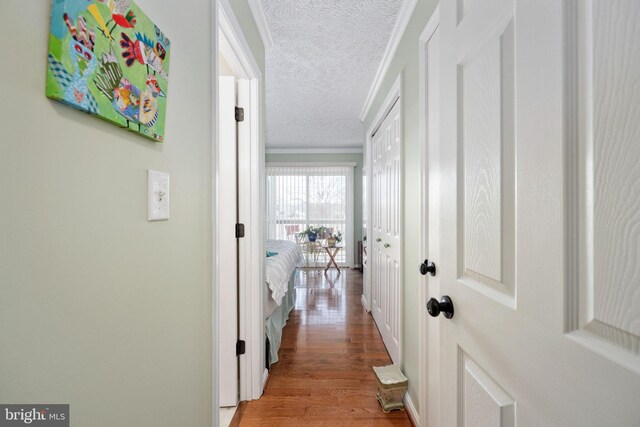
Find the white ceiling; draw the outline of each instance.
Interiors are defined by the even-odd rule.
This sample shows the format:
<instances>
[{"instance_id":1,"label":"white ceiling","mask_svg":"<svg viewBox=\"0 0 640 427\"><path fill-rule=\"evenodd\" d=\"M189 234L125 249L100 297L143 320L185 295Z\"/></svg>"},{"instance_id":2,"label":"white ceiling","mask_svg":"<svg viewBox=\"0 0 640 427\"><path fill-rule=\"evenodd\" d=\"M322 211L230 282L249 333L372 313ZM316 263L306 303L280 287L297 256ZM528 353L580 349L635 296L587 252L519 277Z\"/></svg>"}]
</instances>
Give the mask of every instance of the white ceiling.
<instances>
[{"instance_id":1,"label":"white ceiling","mask_svg":"<svg viewBox=\"0 0 640 427\"><path fill-rule=\"evenodd\" d=\"M261 0L274 44L266 55L266 119L268 147L289 148L310 147L317 148L362 146L364 139L363 125L358 118L388 43L403 0Z\"/></svg>"}]
</instances>

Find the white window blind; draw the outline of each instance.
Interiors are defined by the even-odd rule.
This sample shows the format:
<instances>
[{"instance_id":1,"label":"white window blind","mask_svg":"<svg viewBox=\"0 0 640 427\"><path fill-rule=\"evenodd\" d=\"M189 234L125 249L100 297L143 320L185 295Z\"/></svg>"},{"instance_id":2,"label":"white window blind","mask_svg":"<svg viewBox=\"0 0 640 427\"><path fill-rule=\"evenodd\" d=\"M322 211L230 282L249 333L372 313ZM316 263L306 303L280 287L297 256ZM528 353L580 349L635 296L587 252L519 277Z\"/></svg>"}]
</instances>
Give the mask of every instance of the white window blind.
<instances>
[{"instance_id":1,"label":"white window blind","mask_svg":"<svg viewBox=\"0 0 640 427\"><path fill-rule=\"evenodd\" d=\"M295 235L305 229L308 225L316 227L325 226L330 233L342 232L344 248L335 257L338 264L353 266L353 179L354 167L341 165L277 165L267 164L267 234L269 239L279 239L295 241Z\"/></svg>"}]
</instances>

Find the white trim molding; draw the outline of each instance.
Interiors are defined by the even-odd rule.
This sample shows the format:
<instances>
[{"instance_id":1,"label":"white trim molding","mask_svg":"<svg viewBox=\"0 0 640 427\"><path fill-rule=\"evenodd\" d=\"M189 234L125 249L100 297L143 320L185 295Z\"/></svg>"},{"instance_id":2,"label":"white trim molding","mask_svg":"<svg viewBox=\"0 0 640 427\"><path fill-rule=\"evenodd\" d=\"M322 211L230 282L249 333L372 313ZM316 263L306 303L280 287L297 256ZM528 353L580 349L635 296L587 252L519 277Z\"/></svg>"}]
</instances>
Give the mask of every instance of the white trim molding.
<instances>
[{"instance_id":1,"label":"white trim molding","mask_svg":"<svg viewBox=\"0 0 640 427\"><path fill-rule=\"evenodd\" d=\"M244 68L250 68L250 71L253 76L239 76L243 78L262 78L262 73L254 57L249 44L244 36L242 29L235 16L229 0L218 0L218 24L220 30L227 40L229 45L233 48L236 55Z\"/></svg>"},{"instance_id":2,"label":"white trim molding","mask_svg":"<svg viewBox=\"0 0 640 427\"><path fill-rule=\"evenodd\" d=\"M265 51L269 51L273 45L273 41L264 10L262 5L261 0L247 0L249 6L255 22L263 42L264 47Z\"/></svg>"},{"instance_id":3,"label":"white trim molding","mask_svg":"<svg viewBox=\"0 0 640 427\"><path fill-rule=\"evenodd\" d=\"M263 215L265 210L264 192L265 180L262 122L262 103L261 79L253 79L239 83L238 99L245 107L245 121L249 119L250 129L244 129L248 134L249 143L242 144L242 139L239 139L239 167L249 172L241 175L238 184L239 198L239 213L247 225L246 239L241 239L239 243L241 269L239 278L240 284L240 339L246 340L247 348L245 356L240 358L241 388L241 400L259 399L263 392L261 375L264 369L264 359L265 345L263 307L263 293L258 285L264 282L264 258L265 247Z\"/></svg>"},{"instance_id":4,"label":"white trim molding","mask_svg":"<svg viewBox=\"0 0 640 427\"><path fill-rule=\"evenodd\" d=\"M361 297L361 301L362 305L365 310L365 311L370 312L371 310L369 309L367 301L364 295L364 293Z\"/></svg>"},{"instance_id":5,"label":"white trim molding","mask_svg":"<svg viewBox=\"0 0 640 427\"><path fill-rule=\"evenodd\" d=\"M273 148L266 148L266 154L359 154L363 153L363 147L337 147L333 148L329 147L306 147L284 148L273 147Z\"/></svg>"},{"instance_id":6,"label":"white trim molding","mask_svg":"<svg viewBox=\"0 0 640 427\"><path fill-rule=\"evenodd\" d=\"M430 198L437 200L439 196L430 193L429 170L429 154L435 155L435 151L429 149L429 136L437 131L439 125L437 111L430 111L428 103L428 78L437 79L439 75L439 64L430 64L426 61L431 60L427 53L427 48L440 23L439 5L436 7L419 38L419 134L420 156L420 203L419 260L426 259L437 254L437 236L430 236L428 231L437 227L437 218L430 216L430 210L438 210L436 205L429 206ZM428 278L424 275L420 280L418 304L420 308L419 323L419 377L418 394L419 412L416 412L416 419L421 418L424 426L438 426L439 406L439 380L437 376L439 344L438 326L433 322L428 322L422 303L428 299L428 293L439 295L439 283L436 278ZM431 52L439 56L439 45L435 45L436 52ZM436 68L435 74L431 68ZM437 123L427 123L432 120ZM437 182L430 182L435 186Z\"/></svg>"},{"instance_id":7,"label":"white trim molding","mask_svg":"<svg viewBox=\"0 0 640 427\"><path fill-rule=\"evenodd\" d=\"M370 144L372 137L381 125L386 117L394 106L396 101L402 97L403 87L403 73L401 72L397 77L392 86L380 109L372 122L370 127L367 132L366 136L367 140L367 144Z\"/></svg>"},{"instance_id":8,"label":"white trim molding","mask_svg":"<svg viewBox=\"0 0 640 427\"><path fill-rule=\"evenodd\" d=\"M408 392L404 395L403 402L405 407L411 421L414 426L420 426L420 420L419 413L414 404Z\"/></svg>"},{"instance_id":9,"label":"white trim molding","mask_svg":"<svg viewBox=\"0 0 640 427\"><path fill-rule=\"evenodd\" d=\"M391 34L390 39L368 94L362 110L359 116L360 121L364 122L371 108L380 88L401 40L417 3L417 0L405 0L403 3L397 19Z\"/></svg>"},{"instance_id":10,"label":"white trim molding","mask_svg":"<svg viewBox=\"0 0 640 427\"><path fill-rule=\"evenodd\" d=\"M212 265L211 286L211 304L212 308L211 317L211 342L212 346L211 359L211 395L212 403L211 414L213 427L219 424L219 361L219 323L218 318L219 296L219 282L217 272L219 268L219 257L220 249L217 237L219 233L217 196L218 192L218 164L216 160L218 156L218 144L219 140L218 133L218 95L219 85L218 34L219 30L218 13L219 8L217 3L211 3L210 8L211 30L211 51L213 66L211 76L211 111L213 115L211 134L213 140L211 146L212 173L209 177L213 194L211 198L211 243L212 247L211 260Z\"/></svg>"}]
</instances>

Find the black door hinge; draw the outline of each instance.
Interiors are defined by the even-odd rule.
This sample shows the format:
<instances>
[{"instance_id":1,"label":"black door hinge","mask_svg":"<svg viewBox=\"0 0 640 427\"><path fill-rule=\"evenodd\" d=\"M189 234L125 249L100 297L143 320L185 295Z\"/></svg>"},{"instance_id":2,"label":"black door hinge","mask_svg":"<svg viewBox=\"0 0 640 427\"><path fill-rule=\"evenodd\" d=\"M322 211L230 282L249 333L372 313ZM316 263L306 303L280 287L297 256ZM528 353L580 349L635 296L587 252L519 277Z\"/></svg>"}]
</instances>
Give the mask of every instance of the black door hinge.
<instances>
[{"instance_id":1,"label":"black door hinge","mask_svg":"<svg viewBox=\"0 0 640 427\"><path fill-rule=\"evenodd\" d=\"M236 344L236 356L243 355L245 354L246 349L246 345L244 340L238 340Z\"/></svg>"},{"instance_id":2,"label":"black door hinge","mask_svg":"<svg viewBox=\"0 0 640 427\"><path fill-rule=\"evenodd\" d=\"M245 236L245 231L244 224L240 223L237 223L235 227L235 237L238 238L244 238Z\"/></svg>"},{"instance_id":3,"label":"black door hinge","mask_svg":"<svg viewBox=\"0 0 640 427\"><path fill-rule=\"evenodd\" d=\"M237 122L241 122L244 121L244 108L239 107L235 107L235 119Z\"/></svg>"}]
</instances>

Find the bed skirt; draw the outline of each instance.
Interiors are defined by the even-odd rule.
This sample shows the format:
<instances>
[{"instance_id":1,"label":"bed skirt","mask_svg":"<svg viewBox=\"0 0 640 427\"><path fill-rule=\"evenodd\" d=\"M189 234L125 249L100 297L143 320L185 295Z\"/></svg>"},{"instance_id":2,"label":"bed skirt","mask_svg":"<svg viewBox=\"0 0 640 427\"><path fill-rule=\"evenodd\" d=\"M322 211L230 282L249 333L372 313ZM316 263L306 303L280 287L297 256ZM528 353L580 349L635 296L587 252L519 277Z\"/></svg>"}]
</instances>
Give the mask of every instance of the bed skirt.
<instances>
[{"instance_id":1,"label":"bed skirt","mask_svg":"<svg viewBox=\"0 0 640 427\"><path fill-rule=\"evenodd\" d=\"M290 277L288 285L288 291L282 300L281 304L265 321L265 334L268 341L267 348L269 352L268 357L269 362L267 367L270 368L271 364L278 362L278 352L280 348L282 339L282 331L289 317L290 310L294 309L296 297L295 282L297 269L295 269Z\"/></svg>"}]
</instances>

